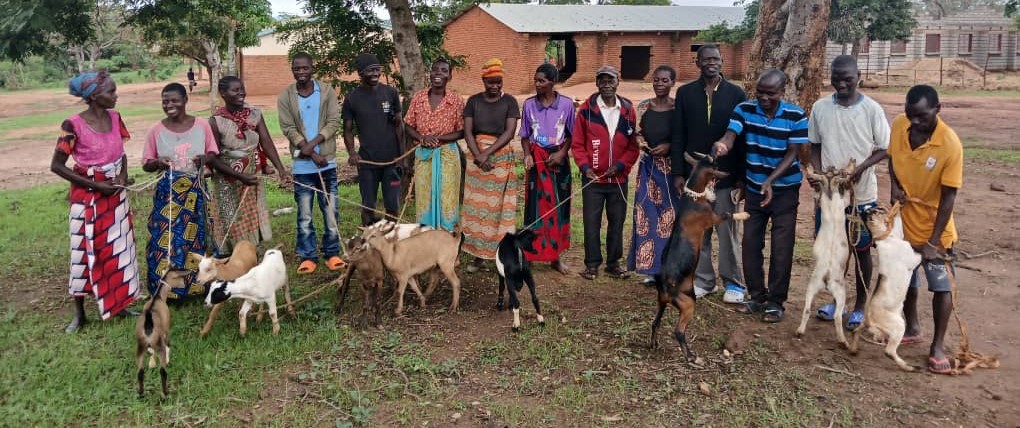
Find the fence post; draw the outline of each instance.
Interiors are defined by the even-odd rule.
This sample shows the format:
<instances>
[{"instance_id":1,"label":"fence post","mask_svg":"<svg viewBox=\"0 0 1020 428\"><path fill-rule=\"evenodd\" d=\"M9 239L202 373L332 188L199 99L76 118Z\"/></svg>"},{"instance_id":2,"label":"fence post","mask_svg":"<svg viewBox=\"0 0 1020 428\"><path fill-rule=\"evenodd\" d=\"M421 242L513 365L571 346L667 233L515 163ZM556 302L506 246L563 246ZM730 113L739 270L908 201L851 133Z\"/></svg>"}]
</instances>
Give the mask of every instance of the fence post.
<instances>
[{"instance_id":1,"label":"fence post","mask_svg":"<svg viewBox=\"0 0 1020 428\"><path fill-rule=\"evenodd\" d=\"M939 67L939 86L941 87L943 84L943 68L944 70L943 62L944 58L940 56Z\"/></svg>"},{"instance_id":2,"label":"fence post","mask_svg":"<svg viewBox=\"0 0 1020 428\"><path fill-rule=\"evenodd\" d=\"M886 71L885 69L886 75L886 84L887 88L889 86L890 78L889 74L890 72L891 54L886 60Z\"/></svg>"}]
</instances>

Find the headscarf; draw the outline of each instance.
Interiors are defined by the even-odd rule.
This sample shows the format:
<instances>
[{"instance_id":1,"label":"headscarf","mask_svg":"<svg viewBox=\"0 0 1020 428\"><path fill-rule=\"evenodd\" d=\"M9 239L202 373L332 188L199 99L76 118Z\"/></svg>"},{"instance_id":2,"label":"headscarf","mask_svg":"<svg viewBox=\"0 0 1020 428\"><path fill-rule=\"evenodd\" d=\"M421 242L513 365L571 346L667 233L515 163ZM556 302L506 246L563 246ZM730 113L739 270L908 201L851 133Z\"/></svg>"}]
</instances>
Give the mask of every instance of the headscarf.
<instances>
[{"instance_id":1,"label":"headscarf","mask_svg":"<svg viewBox=\"0 0 1020 428\"><path fill-rule=\"evenodd\" d=\"M482 78L495 77L504 77L503 63L500 59L496 58L492 58L483 64Z\"/></svg>"},{"instance_id":2,"label":"headscarf","mask_svg":"<svg viewBox=\"0 0 1020 428\"><path fill-rule=\"evenodd\" d=\"M236 112L231 112L225 107L221 106L215 111L215 115L224 117L232 121L237 126L236 137L239 139L247 139L244 131L256 128L247 121L251 113L250 108L245 107Z\"/></svg>"},{"instance_id":3,"label":"headscarf","mask_svg":"<svg viewBox=\"0 0 1020 428\"><path fill-rule=\"evenodd\" d=\"M110 79L108 74L104 71L98 72L88 72L80 74L70 79L68 85L70 94L81 98L85 100L99 88L106 83Z\"/></svg>"}]
</instances>

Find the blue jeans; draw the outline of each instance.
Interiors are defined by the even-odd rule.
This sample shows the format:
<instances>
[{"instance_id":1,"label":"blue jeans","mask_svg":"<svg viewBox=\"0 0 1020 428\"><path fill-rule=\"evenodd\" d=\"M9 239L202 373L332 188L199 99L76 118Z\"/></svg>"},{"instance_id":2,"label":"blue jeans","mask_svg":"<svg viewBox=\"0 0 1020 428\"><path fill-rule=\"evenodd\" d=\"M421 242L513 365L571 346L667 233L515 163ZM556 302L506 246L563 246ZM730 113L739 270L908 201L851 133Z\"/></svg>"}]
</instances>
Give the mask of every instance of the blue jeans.
<instances>
[{"instance_id":1,"label":"blue jeans","mask_svg":"<svg viewBox=\"0 0 1020 428\"><path fill-rule=\"evenodd\" d=\"M339 217L337 193L337 172L334 167L321 172L322 182L319 174L293 174L294 182L329 192L332 196L332 205L325 194L297 184L294 187L294 196L297 207L297 235L296 252L302 261L307 260L318 261L318 255L316 247L316 232L312 217L313 196L317 201L323 217L325 230L322 239L322 255L326 258L339 255L339 236L338 227Z\"/></svg>"}]
</instances>

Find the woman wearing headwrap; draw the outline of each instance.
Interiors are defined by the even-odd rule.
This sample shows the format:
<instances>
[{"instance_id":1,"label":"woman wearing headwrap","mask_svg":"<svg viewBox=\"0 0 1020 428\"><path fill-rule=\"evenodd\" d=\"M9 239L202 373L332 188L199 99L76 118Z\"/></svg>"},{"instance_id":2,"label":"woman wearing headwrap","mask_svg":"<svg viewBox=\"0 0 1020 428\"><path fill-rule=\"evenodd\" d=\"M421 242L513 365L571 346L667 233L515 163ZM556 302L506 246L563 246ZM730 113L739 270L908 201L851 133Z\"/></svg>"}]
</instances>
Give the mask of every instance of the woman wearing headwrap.
<instances>
[{"instance_id":1,"label":"woman wearing headwrap","mask_svg":"<svg viewBox=\"0 0 1020 428\"><path fill-rule=\"evenodd\" d=\"M407 135L420 144L415 153L416 158L414 179L416 207L419 223L451 231L460 219L461 155L457 142L463 135L463 117L464 103L459 95L447 89L447 85L452 76L451 66L446 59L438 59L432 64L430 76L430 88L419 92L412 97L405 119Z\"/></svg>"},{"instance_id":2,"label":"woman wearing headwrap","mask_svg":"<svg viewBox=\"0 0 1020 428\"><path fill-rule=\"evenodd\" d=\"M226 166L217 157L219 151L208 121L188 114L186 109L188 97L184 84L172 83L162 89L162 108L167 117L155 123L146 134L142 156L143 169L148 172L163 172L163 176L158 182L153 198L153 206L148 223L150 238L146 252L148 268L148 291L154 295L160 279L169 269L185 269L191 272L182 287L170 289L169 299L183 300L206 294L205 284L194 283L197 264L188 260L206 255L206 242L207 200L205 196L203 173L207 164L224 174L238 179L247 184L254 184L257 180L254 176L239 173Z\"/></svg>"},{"instance_id":3,"label":"woman wearing headwrap","mask_svg":"<svg viewBox=\"0 0 1020 428\"><path fill-rule=\"evenodd\" d=\"M469 98L464 109L464 138L470 153L466 168L464 198L462 212L464 239L463 250L475 256L475 263L468 266L468 271L476 271L483 260L494 260L498 243L506 233L515 232L518 182L514 169L515 157L509 143L515 132L520 113L516 99L502 91L504 73L501 60L494 58L485 63L481 77L485 90Z\"/></svg>"},{"instance_id":4,"label":"woman wearing headwrap","mask_svg":"<svg viewBox=\"0 0 1020 428\"><path fill-rule=\"evenodd\" d=\"M569 269L559 257L570 247L570 218L571 172L568 160L575 117L574 105L571 99L555 91L554 86L558 79L558 71L552 64L546 63L538 67L534 76L536 95L525 100L519 134L524 155L524 164L526 171L526 184L524 218L525 226L534 229L538 237L535 242L536 254L525 253L525 258L531 261L550 262L553 268L563 274L569 274Z\"/></svg>"},{"instance_id":5,"label":"woman wearing headwrap","mask_svg":"<svg viewBox=\"0 0 1020 428\"><path fill-rule=\"evenodd\" d=\"M61 132L51 164L51 171L70 182L70 216L71 265L68 291L74 297L74 315L64 331L71 333L78 331L86 322L84 307L84 296L95 296L102 320L123 313L139 294L139 282L131 214L128 202L128 193L121 188L127 181L127 160L124 150L124 144L130 136L118 112L113 109L117 102L116 85L106 72L90 72L76 76L69 81L70 94L81 98L88 106L86 110L67 119L61 125ZM66 165L68 158L73 158L75 164L71 169Z\"/></svg>"},{"instance_id":6,"label":"woman wearing headwrap","mask_svg":"<svg viewBox=\"0 0 1020 428\"><path fill-rule=\"evenodd\" d=\"M238 180L235 175L217 174L212 178L214 191L213 232L218 251L222 256L230 253L237 241L246 240L257 245L263 240L272 240L272 235L266 203L265 185L262 181L252 180L257 161L257 148L261 147L278 171L281 186L290 183L290 176L282 165L260 110L244 103L246 94L243 82L235 76L224 76L218 83L219 94L226 105L216 109L209 122L218 147L220 160L246 179Z\"/></svg>"}]
</instances>

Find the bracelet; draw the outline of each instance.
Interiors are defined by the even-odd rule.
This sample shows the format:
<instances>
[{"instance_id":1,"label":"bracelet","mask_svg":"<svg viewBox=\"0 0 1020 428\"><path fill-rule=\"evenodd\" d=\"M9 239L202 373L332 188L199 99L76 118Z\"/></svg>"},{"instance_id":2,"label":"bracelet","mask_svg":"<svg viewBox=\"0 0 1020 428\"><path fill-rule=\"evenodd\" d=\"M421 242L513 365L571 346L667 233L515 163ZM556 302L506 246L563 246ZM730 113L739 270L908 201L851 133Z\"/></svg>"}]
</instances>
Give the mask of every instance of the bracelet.
<instances>
[{"instance_id":1,"label":"bracelet","mask_svg":"<svg viewBox=\"0 0 1020 428\"><path fill-rule=\"evenodd\" d=\"M939 249L939 247L933 244L929 241L926 241L926 245L931 247L937 250Z\"/></svg>"}]
</instances>

